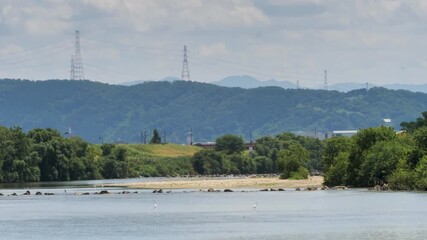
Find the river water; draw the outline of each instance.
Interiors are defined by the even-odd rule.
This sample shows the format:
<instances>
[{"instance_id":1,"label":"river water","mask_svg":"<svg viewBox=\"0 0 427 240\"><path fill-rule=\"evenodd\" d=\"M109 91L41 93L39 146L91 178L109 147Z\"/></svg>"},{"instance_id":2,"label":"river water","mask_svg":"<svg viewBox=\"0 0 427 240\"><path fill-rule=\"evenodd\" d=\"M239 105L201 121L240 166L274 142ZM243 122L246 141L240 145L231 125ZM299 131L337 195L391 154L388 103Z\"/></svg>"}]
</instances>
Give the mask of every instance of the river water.
<instances>
[{"instance_id":1,"label":"river water","mask_svg":"<svg viewBox=\"0 0 427 240\"><path fill-rule=\"evenodd\" d=\"M115 188L106 189L113 194L103 195L93 195L101 189L81 184L72 184L65 186L54 185L31 188L31 196L20 195L28 189L18 188L0 189L5 196L0 196L0 239L53 239L174 239L341 239L424 239L427 235L427 194L410 192L369 192L365 190L327 191L300 192L289 190L282 192L262 192L248 189L243 192L237 190L231 193L217 192L212 193L183 190L174 190L170 193L153 193L149 190L132 190L133 194L117 194L125 189ZM34 196L35 191L56 193L51 196ZM91 195L74 195L88 191ZM6 196L16 191L19 196Z\"/></svg>"}]
</instances>

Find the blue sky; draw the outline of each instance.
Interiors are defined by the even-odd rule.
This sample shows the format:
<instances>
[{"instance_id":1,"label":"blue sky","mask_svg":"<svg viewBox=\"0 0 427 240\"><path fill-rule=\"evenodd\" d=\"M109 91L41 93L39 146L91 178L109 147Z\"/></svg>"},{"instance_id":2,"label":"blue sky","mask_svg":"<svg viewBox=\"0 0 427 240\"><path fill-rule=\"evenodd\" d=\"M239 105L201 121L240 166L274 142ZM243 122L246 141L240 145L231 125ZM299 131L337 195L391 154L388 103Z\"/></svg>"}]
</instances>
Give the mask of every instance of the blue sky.
<instances>
[{"instance_id":1,"label":"blue sky","mask_svg":"<svg viewBox=\"0 0 427 240\"><path fill-rule=\"evenodd\" d=\"M324 69L328 71L329 84L347 82L368 83L377 85L395 83L426 84L427 70L427 23L427 1L417 0L324 0L260 0L256 1L242 0L120 0L0 0L0 78L45 79L66 79L70 77L70 59L73 52L74 31L78 29L81 34L81 46L85 77L92 80L108 83L116 83L139 80L154 80L181 75L183 46L187 45L191 79L195 81L212 82L231 75L250 75L261 80L277 79L295 82L299 80L301 86L313 87L322 86Z\"/></svg>"}]
</instances>

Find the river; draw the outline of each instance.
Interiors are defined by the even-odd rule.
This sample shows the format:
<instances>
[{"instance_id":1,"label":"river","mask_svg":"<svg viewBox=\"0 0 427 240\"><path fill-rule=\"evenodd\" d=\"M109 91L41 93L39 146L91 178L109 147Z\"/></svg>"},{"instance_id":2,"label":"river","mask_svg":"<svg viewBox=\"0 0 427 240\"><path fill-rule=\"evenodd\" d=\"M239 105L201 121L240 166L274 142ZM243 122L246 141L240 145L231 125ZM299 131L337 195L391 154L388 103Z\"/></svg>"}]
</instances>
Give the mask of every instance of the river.
<instances>
[{"instance_id":1,"label":"river","mask_svg":"<svg viewBox=\"0 0 427 240\"><path fill-rule=\"evenodd\" d=\"M230 193L218 192L211 193L185 190L174 190L170 193L153 193L149 190L131 190L139 193L117 194L125 189L113 188L105 189L113 194L103 195L92 194L102 189L93 187L93 182L75 182L65 186L56 184L32 186L30 197L21 195L28 189L20 188L6 188L0 189L4 196L0 196L0 239L10 240L15 239L33 239L42 240L74 239L205 239L373 239L424 239L427 234L427 194L412 192L370 192L362 189L337 191L317 191L309 192L288 190L283 192L262 192L254 190L236 191ZM35 191L56 193L50 196L34 196ZM88 191L91 195L74 195ZM15 191L19 196L7 196Z\"/></svg>"}]
</instances>

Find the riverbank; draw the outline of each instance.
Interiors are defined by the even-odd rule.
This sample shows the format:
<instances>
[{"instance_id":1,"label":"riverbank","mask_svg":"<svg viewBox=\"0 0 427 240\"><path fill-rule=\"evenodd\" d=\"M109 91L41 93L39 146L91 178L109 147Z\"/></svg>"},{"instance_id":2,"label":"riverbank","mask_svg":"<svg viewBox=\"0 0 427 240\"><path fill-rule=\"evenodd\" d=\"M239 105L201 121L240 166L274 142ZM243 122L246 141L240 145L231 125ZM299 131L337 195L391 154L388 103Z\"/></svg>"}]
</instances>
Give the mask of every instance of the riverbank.
<instances>
[{"instance_id":1,"label":"riverbank","mask_svg":"<svg viewBox=\"0 0 427 240\"><path fill-rule=\"evenodd\" d=\"M112 187L122 187L144 189L210 189L208 188L217 189L235 189L252 188L256 189L271 188L296 188L317 187L321 187L323 182L323 177L319 176L314 176L304 180L294 180L280 179L277 177L256 177L234 178L202 178L180 179L175 180L173 179L166 179L162 181L139 182L110 184L105 186Z\"/></svg>"}]
</instances>

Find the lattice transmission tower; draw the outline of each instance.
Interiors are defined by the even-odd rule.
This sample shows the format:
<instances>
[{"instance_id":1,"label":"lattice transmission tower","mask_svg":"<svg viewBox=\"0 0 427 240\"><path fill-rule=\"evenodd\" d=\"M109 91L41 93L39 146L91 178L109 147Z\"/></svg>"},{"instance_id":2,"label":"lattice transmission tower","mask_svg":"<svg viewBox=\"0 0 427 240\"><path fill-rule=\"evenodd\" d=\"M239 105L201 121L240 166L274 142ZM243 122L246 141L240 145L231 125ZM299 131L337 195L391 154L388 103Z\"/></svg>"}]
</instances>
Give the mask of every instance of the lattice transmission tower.
<instances>
[{"instance_id":1,"label":"lattice transmission tower","mask_svg":"<svg viewBox=\"0 0 427 240\"><path fill-rule=\"evenodd\" d=\"M71 65L70 76L70 80L75 80L74 64L74 55L71 55Z\"/></svg>"},{"instance_id":2,"label":"lattice transmission tower","mask_svg":"<svg viewBox=\"0 0 427 240\"><path fill-rule=\"evenodd\" d=\"M327 70L324 70L324 90L328 90L328 83L327 74Z\"/></svg>"},{"instance_id":3,"label":"lattice transmission tower","mask_svg":"<svg viewBox=\"0 0 427 240\"><path fill-rule=\"evenodd\" d=\"M183 62L183 66L182 71L181 80L186 80L190 81L190 76L188 64L187 55L187 49L186 45L184 45L184 49Z\"/></svg>"},{"instance_id":4,"label":"lattice transmission tower","mask_svg":"<svg viewBox=\"0 0 427 240\"><path fill-rule=\"evenodd\" d=\"M84 78L83 65L81 53L80 48L80 41L79 32L77 29L75 32L75 51L73 57L72 55L71 75L71 79L74 80L83 80Z\"/></svg>"}]
</instances>

